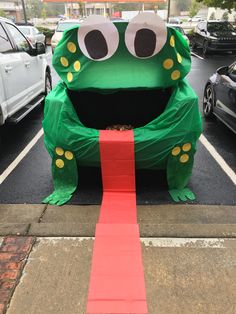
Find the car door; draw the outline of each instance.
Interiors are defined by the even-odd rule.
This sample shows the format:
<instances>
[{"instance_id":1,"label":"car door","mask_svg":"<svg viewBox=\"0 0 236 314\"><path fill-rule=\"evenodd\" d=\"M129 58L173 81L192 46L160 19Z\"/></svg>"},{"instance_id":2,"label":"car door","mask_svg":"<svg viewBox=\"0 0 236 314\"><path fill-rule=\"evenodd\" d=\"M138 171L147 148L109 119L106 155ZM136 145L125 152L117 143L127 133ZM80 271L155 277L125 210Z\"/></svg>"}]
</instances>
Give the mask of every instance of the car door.
<instances>
[{"instance_id":1,"label":"car door","mask_svg":"<svg viewBox=\"0 0 236 314\"><path fill-rule=\"evenodd\" d=\"M43 55L33 56L31 52L32 50L27 40L17 28L13 25L9 23L8 28L16 44L18 53L21 57L24 68L25 78L25 86L27 94L28 100L30 100L34 98L44 90L43 63Z\"/></svg>"},{"instance_id":2,"label":"car door","mask_svg":"<svg viewBox=\"0 0 236 314\"><path fill-rule=\"evenodd\" d=\"M0 69L3 85L4 85L5 99L6 102L4 106L7 116L12 114L24 105L27 99L26 85L25 82L27 76L24 64L22 63L22 59L20 54L16 52L10 38L8 34L4 23L0 24L0 34L1 38L0 51Z\"/></svg>"},{"instance_id":3,"label":"car door","mask_svg":"<svg viewBox=\"0 0 236 314\"><path fill-rule=\"evenodd\" d=\"M225 123L226 123L232 128L236 131L236 62L231 68L230 66L227 72L226 70L224 74L219 75L219 80L216 89L216 104L215 111L218 116L223 119Z\"/></svg>"}]
</instances>

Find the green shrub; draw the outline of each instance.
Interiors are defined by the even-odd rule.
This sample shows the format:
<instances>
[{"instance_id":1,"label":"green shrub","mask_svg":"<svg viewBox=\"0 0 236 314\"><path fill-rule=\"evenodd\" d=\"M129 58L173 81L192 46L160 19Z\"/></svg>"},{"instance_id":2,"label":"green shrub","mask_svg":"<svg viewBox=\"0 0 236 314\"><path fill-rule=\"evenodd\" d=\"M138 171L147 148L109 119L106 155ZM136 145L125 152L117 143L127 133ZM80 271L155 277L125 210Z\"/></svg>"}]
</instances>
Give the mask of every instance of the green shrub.
<instances>
[{"instance_id":1,"label":"green shrub","mask_svg":"<svg viewBox=\"0 0 236 314\"><path fill-rule=\"evenodd\" d=\"M54 33L54 31L55 30L44 27L37 27L38 30L43 33L46 37L47 38L51 38Z\"/></svg>"}]
</instances>

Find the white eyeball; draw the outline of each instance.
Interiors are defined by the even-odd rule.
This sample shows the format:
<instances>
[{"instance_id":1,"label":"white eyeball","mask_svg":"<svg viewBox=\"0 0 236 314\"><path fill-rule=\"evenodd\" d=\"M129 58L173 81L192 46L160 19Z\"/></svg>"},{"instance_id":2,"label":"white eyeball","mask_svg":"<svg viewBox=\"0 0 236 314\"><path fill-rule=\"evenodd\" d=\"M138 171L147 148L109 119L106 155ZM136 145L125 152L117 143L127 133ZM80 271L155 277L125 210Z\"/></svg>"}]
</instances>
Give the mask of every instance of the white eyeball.
<instances>
[{"instance_id":1,"label":"white eyeball","mask_svg":"<svg viewBox=\"0 0 236 314\"><path fill-rule=\"evenodd\" d=\"M130 53L134 56L138 58L149 58L157 54L162 48L165 44L167 39L167 29L163 20L159 16L154 13L149 12L145 12L139 14L132 19L129 23L126 30L125 35L125 40L126 46Z\"/></svg>"},{"instance_id":2,"label":"white eyeball","mask_svg":"<svg viewBox=\"0 0 236 314\"><path fill-rule=\"evenodd\" d=\"M114 54L118 47L119 41L119 36L118 31L114 24L110 20L100 15L90 15L86 20L82 22L78 31L78 43L80 48L84 55L91 59L95 61L100 61L105 60L109 58Z\"/></svg>"}]
</instances>

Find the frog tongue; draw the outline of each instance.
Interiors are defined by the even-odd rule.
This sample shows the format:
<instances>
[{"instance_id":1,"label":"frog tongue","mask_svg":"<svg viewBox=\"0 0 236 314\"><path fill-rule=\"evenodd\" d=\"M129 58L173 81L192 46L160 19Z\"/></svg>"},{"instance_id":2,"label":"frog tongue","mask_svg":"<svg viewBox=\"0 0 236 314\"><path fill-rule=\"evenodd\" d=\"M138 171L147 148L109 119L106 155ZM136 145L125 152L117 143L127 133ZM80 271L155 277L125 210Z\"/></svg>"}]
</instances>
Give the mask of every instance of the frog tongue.
<instances>
[{"instance_id":1,"label":"frog tongue","mask_svg":"<svg viewBox=\"0 0 236 314\"><path fill-rule=\"evenodd\" d=\"M80 92L68 90L68 94L73 105L82 124L87 127L101 130L114 125L123 125L132 126L133 128L142 127L160 116L165 109L171 95L171 88L166 89L123 89L112 91L112 93L101 93L97 90Z\"/></svg>"}]
</instances>

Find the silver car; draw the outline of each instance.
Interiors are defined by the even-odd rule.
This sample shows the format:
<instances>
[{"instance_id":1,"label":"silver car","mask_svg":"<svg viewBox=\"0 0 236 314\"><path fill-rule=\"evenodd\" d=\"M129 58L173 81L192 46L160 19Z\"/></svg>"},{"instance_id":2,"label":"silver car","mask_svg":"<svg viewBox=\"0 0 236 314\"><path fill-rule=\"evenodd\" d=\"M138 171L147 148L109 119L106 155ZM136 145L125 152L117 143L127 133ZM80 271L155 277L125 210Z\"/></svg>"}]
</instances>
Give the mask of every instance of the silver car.
<instances>
[{"instance_id":1,"label":"silver car","mask_svg":"<svg viewBox=\"0 0 236 314\"><path fill-rule=\"evenodd\" d=\"M62 20L58 22L57 26L53 35L51 39L52 54L54 51L54 50L58 43L61 39L64 31L69 28L77 25L81 23L82 20L70 19L66 19L68 20Z\"/></svg>"},{"instance_id":2,"label":"silver car","mask_svg":"<svg viewBox=\"0 0 236 314\"><path fill-rule=\"evenodd\" d=\"M25 35L32 45L34 45L38 42L42 42L45 43L45 35L39 31L36 27L32 26L25 25L23 26L18 26L18 27L23 34Z\"/></svg>"},{"instance_id":3,"label":"silver car","mask_svg":"<svg viewBox=\"0 0 236 314\"><path fill-rule=\"evenodd\" d=\"M51 71L46 58L45 51L45 44L40 42L32 46L15 24L10 21L0 17L0 127L6 123L18 123L37 106L44 101L45 96L50 92L52 84Z\"/></svg>"}]
</instances>

